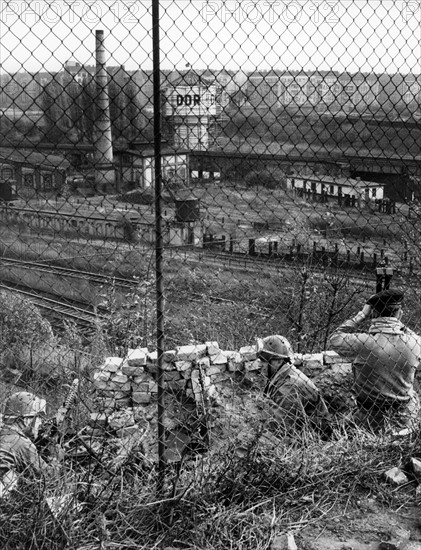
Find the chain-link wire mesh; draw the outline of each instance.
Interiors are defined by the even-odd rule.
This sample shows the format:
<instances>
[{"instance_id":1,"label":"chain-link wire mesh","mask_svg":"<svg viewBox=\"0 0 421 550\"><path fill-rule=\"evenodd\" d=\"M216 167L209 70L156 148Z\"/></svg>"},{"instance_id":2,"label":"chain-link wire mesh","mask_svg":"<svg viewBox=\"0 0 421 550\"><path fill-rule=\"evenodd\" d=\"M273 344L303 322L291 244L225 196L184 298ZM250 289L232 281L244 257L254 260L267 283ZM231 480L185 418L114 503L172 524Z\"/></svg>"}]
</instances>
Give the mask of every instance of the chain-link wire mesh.
<instances>
[{"instance_id":1,"label":"chain-link wire mesh","mask_svg":"<svg viewBox=\"0 0 421 550\"><path fill-rule=\"evenodd\" d=\"M3 422L0 434L0 538L3 548L125 548L269 548L281 533L296 532L304 548L314 548L314 531L305 539L305 531L331 512L342 513L368 493L397 509L416 494L416 476L404 495L383 485L382 474L420 454L417 368L421 357L420 316L420 146L421 142L420 5L419 1L237 0L124 1L4 0L0 6L0 82L1 386Z\"/></svg>"}]
</instances>

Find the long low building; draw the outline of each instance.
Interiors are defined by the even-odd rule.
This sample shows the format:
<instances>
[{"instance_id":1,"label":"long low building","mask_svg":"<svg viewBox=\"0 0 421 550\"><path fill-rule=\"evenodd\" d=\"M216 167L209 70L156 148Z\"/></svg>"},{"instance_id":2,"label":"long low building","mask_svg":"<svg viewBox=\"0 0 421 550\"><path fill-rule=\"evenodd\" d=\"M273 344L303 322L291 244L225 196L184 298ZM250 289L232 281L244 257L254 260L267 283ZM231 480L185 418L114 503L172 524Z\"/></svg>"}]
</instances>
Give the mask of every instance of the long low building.
<instances>
[{"instance_id":1,"label":"long low building","mask_svg":"<svg viewBox=\"0 0 421 550\"><path fill-rule=\"evenodd\" d=\"M66 179L67 172L70 166L69 162L62 156L31 150L0 147L0 197L4 200L12 200L23 194L23 190L35 191L40 194L58 190L62 188Z\"/></svg>"},{"instance_id":2,"label":"long low building","mask_svg":"<svg viewBox=\"0 0 421 550\"><path fill-rule=\"evenodd\" d=\"M355 200L366 203L375 202L384 198L384 185L376 182L368 181L346 177L336 177L325 175L295 175L287 177L287 189L295 191L299 194L305 195L308 194L336 198L340 198L353 197Z\"/></svg>"}]
</instances>

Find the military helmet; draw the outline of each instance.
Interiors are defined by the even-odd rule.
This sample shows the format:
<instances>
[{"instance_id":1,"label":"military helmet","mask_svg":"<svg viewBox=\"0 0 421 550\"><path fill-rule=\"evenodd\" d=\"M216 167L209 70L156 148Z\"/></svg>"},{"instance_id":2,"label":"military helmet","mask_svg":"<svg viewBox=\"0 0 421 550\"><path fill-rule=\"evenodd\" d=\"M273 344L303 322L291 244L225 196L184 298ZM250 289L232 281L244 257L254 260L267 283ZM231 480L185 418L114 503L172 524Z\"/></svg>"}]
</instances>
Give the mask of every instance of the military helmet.
<instances>
[{"instance_id":1,"label":"military helmet","mask_svg":"<svg viewBox=\"0 0 421 550\"><path fill-rule=\"evenodd\" d=\"M258 357L265 360L276 359L286 359L293 363L294 355L290 342L284 337L280 335L272 335L262 339L258 341L257 350Z\"/></svg>"},{"instance_id":2,"label":"military helmet","mask_svg":"<svg viewBox=\"0 0 421 550\"><path fill-rule=\"evenodd\" d=\"M29 392L17 392L9 397L6 403L3 416L5 418L13 418L32 417L37 416L46 412L46 402L44 399L40 398Z\"/></svg>"}]
</instances>

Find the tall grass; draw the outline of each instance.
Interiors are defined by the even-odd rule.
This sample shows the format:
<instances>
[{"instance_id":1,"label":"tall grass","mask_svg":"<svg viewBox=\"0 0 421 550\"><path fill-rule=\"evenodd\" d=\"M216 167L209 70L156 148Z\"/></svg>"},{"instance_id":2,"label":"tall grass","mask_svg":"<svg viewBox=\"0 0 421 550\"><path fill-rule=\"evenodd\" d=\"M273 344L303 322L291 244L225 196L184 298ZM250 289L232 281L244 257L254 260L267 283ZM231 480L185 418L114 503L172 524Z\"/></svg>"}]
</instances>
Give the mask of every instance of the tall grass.
<instances>
[{"instance_id":1,"label":"tall grass","mask_svg":"<svg viewBox=\"0 0 421 550\"><path fill-rule=\"evenodd\" d=\"M376 498L380 506L398 509L413 500L416 484L415 480L399 491L387 484L383 476L385 471L396 465L406 467L410 457L421 452L419 440L403 442L398 445L385 438L371 436L358 430L348 431L339 423L330 440L323 439L308 426L287 434L274 431L265 412L258 419L246 412L240 426L227 422L228 409L224 407L214 429L214 438L206 454L185 454L181 462L167 465L165 486L160 492L156 465L142 461L141 453L133 453L119 470L110 469L113 459L111 443L104 440L98 452L102 462L99 466L89 462L77 464L72 468L69 460L65 463L60 477L53 483L31 485L31 499L28 492L22 493L1 506L0 537L4 548L82 549L107 548L119 549L182 548L255 550L269 548L275 534L289 531L298 533L305 527L351 511L359 500L369 495ZM63 495L70 495L56 519L45 502L63 502ZM249 403L256 406L262 398L248 394Z\"/></svg>"}]
</instances>

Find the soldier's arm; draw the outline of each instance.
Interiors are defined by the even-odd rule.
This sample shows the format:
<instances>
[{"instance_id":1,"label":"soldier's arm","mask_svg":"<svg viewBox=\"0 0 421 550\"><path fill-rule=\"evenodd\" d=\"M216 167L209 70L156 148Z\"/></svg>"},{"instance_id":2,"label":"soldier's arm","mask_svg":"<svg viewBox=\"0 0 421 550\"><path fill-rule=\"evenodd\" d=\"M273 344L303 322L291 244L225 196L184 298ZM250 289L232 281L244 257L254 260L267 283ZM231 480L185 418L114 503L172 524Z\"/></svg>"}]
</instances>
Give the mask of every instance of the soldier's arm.
<instances>
[{"instance_id":1,"label":"soldier's arm","mask_svg":"<svg viewBox=\"0 0 421 550\"><path fill-rule=\"evenodd\" d=\"M51 475L55 471L55 467L51 465L42 459L37 450L35 446L32 442L28 441L26 445L21 447L18 452L18 458L20 463L26 468L30 468L38 474Z\"/></svg>"},{"instance_id":2,"label":"soldier's arm","mask_svg":"<svg viewBox=\"0 0 421 550\"><path fill-rule=\"evenodd\" d=\"M366 304L363 309L354 316L341 324L330 337L328 341L328 346L333 350L343 355L350 356L357 354L366 338L366 334L355 332L364 321L370 317L371 313L371 305Z\"/></svg>"}]
</instances>

